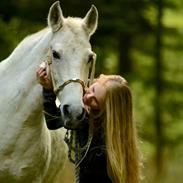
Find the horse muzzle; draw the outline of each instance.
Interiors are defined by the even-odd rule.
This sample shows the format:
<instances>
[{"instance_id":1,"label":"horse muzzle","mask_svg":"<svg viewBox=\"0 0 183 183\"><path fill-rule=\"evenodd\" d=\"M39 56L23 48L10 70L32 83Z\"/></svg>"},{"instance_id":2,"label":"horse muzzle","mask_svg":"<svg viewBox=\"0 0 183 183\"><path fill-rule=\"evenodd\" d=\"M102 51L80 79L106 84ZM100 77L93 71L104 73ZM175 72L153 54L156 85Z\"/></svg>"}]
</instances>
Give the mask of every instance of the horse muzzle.
<instances>
[{"instance_id":1,"label":"horse muzzle","mask_svg":"<svg viewBox=\"0 0 183 183\"><path fill-rule=\"evenodd\" d=\"M75 105L70 105L66 104L62 106L61 104L60 108L62 116L62 119L64 119L64 127L67 129L76 129L81 128L83 124L87 113L84 107L79 106Z\"/></svg>"}]
</instances>

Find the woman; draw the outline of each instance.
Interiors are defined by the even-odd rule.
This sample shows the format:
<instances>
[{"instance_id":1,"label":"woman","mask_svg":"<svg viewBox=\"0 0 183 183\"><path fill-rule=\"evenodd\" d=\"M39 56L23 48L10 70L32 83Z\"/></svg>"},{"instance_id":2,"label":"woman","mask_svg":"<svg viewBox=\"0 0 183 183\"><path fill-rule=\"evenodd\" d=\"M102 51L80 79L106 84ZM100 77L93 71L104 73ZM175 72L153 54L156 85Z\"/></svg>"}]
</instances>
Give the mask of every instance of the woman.
<instances>
[{"instance_id":1,"label":"woman","mask_svg":"<svg viewBox=\"0 0 183 183\"><path fill-rule=\"evenodd\" d=\"M92 182L99 183L139 183L139 157L137 145L137 141L135 128L135 124L132 118L132 98L130 90L125 79L118 75L101 75L86 91L83 98L83 101L89 114L89 125L93 125L93 138L88 153L80 165L80 173L79 175L80 183L88 183ZM55 104L55 96L52 90L52 84L43 68L37 70L37 76L44 89L43 88L44 102L44 110L53 115L53 116L58 113ZM51 122L47 123L48 129L55 129L62 126L62 122L58 119L54 119L56 125L51 125ZM47 117L47 122L49 121Z\"/></svg>"}]
</instances>

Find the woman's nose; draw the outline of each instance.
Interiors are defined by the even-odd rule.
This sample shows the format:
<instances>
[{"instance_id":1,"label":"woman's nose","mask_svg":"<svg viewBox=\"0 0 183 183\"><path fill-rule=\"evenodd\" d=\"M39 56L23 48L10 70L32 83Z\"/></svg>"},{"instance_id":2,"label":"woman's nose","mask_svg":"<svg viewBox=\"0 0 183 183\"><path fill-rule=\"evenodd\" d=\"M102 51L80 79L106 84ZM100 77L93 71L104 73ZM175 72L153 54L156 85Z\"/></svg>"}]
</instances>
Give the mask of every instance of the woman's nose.
<instances>
[{"instance_id":1,"label":"woman's nose","mask_svg":"<svg viewBox=\"0 0 183 183\"><path fill-rule=\"evenodd\" d=\"M92 94L90 93L85 93L84 97L83 98L85 103L88 104L90 103L92 98Z\"/></svg>"},{"instance_id":2,"label":"woman's nose","mask_svg":"<svg viewBox=\"0 0 183 183\"><path fill-rule=\"evenodd\" d=\"M91 93L87 92L89 93L86 93L86 98L88 101L91 97Z\"/></svg>"}]
</instances>

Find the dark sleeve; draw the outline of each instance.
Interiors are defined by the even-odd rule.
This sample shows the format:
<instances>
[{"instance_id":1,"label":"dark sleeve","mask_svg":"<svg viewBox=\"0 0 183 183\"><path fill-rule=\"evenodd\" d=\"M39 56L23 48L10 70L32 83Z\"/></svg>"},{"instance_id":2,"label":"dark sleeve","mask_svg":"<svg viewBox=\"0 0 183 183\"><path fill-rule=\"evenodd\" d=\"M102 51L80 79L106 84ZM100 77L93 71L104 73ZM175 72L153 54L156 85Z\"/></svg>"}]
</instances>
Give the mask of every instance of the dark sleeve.
<instances>
[{"instance_id":1,"label":"dark sleeve","mask_svg":"<svg viewBox=\"0 0 183 183\"><path fill-rule=\"evenodd\" d=\"M63 127L63 122L61 118L61 115L59 107L58 109L55 103L56 97L56 96L53 91L47 90L43 88L43 105L44 113L46 121L46 122L48 129L53 130Z\"/></svg>"}]
</instances>

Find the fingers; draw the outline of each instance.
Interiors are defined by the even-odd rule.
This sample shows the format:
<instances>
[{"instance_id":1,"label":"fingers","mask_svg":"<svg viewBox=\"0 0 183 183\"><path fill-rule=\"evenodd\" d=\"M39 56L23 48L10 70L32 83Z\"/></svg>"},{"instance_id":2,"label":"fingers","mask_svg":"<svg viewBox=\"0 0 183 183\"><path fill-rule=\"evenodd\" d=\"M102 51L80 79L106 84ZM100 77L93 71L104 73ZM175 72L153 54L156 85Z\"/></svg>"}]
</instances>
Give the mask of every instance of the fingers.
<instances>
[{"instance_id":1,"label":"fingers","mask_svg":"<svg viewBox=\"0 0 183 183\"><path fill-rule=\"evenodd\" d=\"M43 68L39 68L36 72L37 78L40 79L44 79L45 77L46 75L47 77L47 73L45 69Z\"/></svg>"},{"instance_id":2,"label":"fingers","mask_svg":"<svg viewBox=\"0 0 183 183\"><path fill-rule=\"evenodd\" d=\"M47 74L44 68L38 68L37 72L36 70L36 75L39 82L41 82L39 81L43 82L45 77Z\"/></svg>"},{"instance_id":3,"label":"fingers","mask_svg":"<svg viewBox=\"0 0 183 183\"><path fill-rule=\"evenodd\" d=\"M52 81L50 80L48 76L45 68L41 67L39 67L36 72L37 79L38 81L44 88L49 89L53 89Z\"/></svg>"},{"instance_id":4,"label":"fingers","mask_svg":"<svg viewBox=\"0 0 183 183\"><path fill-rule=\"evenodd\" d=\"M46 72L45 68L38 68L36 72L37 76L39 76L45 74L46 74Z\"/></svg>"},{"instance_id":5,"label":"fingers","mask_svg":"<svg viewBox=\"0 0 183 183\"><path fill-rule=\"evenodd\" d=\"M43 78L47 75L46 71L43 71L39 73L39 77L42 78Z\"/></svg>"}]
</instances>

